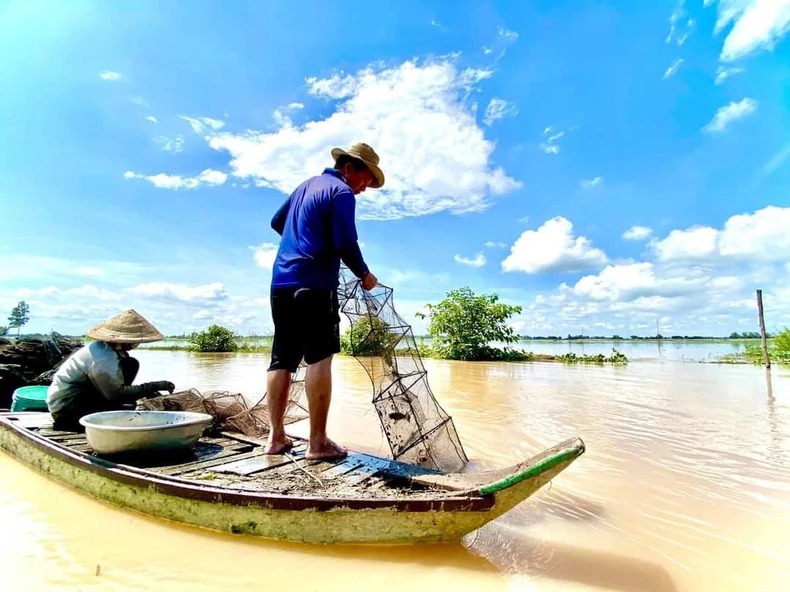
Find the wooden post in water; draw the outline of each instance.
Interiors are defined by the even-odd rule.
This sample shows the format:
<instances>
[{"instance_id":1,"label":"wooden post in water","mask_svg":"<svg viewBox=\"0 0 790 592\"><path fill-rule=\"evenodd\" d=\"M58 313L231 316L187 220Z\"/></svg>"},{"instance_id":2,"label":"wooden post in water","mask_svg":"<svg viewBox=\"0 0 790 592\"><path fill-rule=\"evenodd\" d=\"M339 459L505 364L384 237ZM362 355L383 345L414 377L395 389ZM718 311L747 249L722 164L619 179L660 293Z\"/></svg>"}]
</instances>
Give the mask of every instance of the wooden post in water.
<instances>
[{"instance_id":1,"label":"wooden post in water","mask_svg":"<svg viewBox=\"0 0 790 592\"><path fill-rule=\"evenodd\" d=\"M768 352L763 308L762 295L762 289L756 290L759 322L761 337L761 341L763 353L765 367L770 369L770 360Z\"/></svg>"}]
</instances>

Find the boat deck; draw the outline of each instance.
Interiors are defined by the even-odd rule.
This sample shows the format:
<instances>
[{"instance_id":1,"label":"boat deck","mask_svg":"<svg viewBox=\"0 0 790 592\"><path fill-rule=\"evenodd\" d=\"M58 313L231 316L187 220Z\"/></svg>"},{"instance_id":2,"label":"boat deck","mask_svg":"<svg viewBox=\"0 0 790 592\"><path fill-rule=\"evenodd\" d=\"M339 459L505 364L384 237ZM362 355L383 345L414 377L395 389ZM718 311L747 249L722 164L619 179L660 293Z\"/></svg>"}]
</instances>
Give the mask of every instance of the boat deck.
<instances>
[{"instance_id":1,"label":"boat deck","mask_svg":"<svg viewBox=\"0 0 790 592\"><path fill-rule=\"evenodd\" d=\"M53 430L51 416L47 413L4 414L5 418L28 431L74 453L88 456L112 466L130 467L153 476L242 492L268 493L282 495L314 495L326 499L361 498L432 500L448 497L446 490L412 482L412 478L434 475L439 472L361 453L350 452L346 459L327 461L309 461L304 458L306 441L294 438L294 448L281 455L263 455L263 440L225 431L215 437L202 437L191 450L180 453L153 453L111 457L97 455L91 450L84 433Z\"/></svg>"}]
</instances>

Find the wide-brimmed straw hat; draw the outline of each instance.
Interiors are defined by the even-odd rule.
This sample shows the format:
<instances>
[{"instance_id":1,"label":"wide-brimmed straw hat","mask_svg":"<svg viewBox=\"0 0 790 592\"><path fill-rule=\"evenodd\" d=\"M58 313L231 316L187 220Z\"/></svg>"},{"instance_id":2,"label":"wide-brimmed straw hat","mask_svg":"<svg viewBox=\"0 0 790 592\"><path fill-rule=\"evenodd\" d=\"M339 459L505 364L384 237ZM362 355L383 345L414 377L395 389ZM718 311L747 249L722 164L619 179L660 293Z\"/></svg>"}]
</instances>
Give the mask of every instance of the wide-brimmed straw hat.
<instances>
[{"instance_id":1,"label":"wide-brimmed straw hat","mask_svg":"<svg viewBox=\"0 0 790 592\"><path fill-rule=\"evenodd\" d=\"M164 336L147 320L133 309L129 310L97 325L86 332L87 336L99 341L114 343L148 343L163 340Z\"/></svg>"},{"instance_id":2,"label":"wide-brimmed straw hat","mask_svg":"<svg viewBox=\"0 0 790 592\"><path fill-rule=\"evenodd\" d=\"M379 188L383 186L385 181L384 174L378 165L380 160L378 154L368 144L362 143L358 143L350 147L347 151L341 148L334 148L331 152L332 157L336 162L339 157L344 155L349 156L362 161L369 169L373 173L375 180L370 186L372 188Z\"/></svg>"}]
</instances>

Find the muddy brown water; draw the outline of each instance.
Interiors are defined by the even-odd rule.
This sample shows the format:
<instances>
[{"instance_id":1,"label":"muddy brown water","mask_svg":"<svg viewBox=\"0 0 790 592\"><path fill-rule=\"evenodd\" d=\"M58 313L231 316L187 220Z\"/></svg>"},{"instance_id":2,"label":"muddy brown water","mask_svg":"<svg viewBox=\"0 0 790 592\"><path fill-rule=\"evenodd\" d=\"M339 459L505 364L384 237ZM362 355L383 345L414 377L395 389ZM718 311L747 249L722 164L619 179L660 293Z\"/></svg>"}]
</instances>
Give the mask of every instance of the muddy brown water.
<instances>
[{"instance_id":1,"label":"muddy brown water","mask_svg":"<svg viewBox=\"0 0 790 592\"><path fill-rule=\"evenodd\" d=\"M716 365L667 360L638 361L621 368L551 364L462 363L427 360L431 389L454 420L474 470L508 465L573 435L583 437L588 452L534 497L456 545L385 547L310 546L213 533L149 518L96 501L53 482L0 452L0 589L5 590L310 590L418 590L631 591L640 592L785 590L790 577L790 370ZM199 355L182 352L140 351L141 380L171 379L181 388L232 390L254 399L263 395L267 355ZM330 434L357 450L380 454L388 452L370 402L370 385L363 370L353 359L337 357ZM291 426L294 434L305 435L304 424Z\"/></svg>"}]
</instances>

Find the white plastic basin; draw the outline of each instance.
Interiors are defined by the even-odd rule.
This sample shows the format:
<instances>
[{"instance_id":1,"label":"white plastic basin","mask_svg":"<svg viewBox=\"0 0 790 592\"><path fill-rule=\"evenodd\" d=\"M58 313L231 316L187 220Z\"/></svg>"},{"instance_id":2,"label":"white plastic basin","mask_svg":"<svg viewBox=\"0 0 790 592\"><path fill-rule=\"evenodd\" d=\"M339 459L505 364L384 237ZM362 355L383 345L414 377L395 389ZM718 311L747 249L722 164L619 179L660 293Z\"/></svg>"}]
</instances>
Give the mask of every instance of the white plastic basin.
<instances>
[{"instance_id":1,"label":"white plastic basin","mask_svg":"<svg viewBox=\"0 0 790 592\"><path fill-rule=\"evenodd\" d=\"M212 416L204 413L173 411L133 411L122 410L93 413L80 418L80 423L85 427L88 444L98 454L115 454L128 452L172 450L192 447L197 441L203 432L212 422Z\"/></svg>"}]
</instances>

